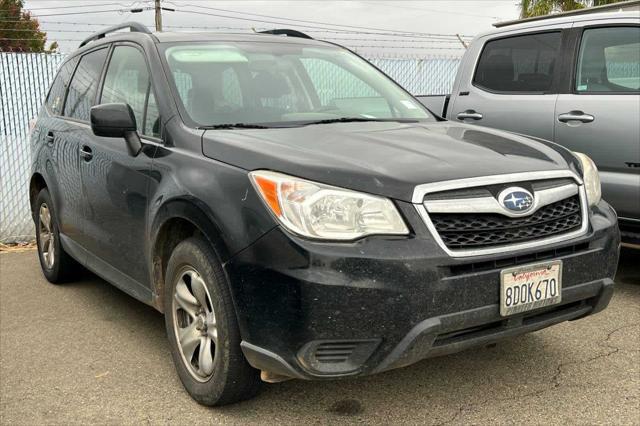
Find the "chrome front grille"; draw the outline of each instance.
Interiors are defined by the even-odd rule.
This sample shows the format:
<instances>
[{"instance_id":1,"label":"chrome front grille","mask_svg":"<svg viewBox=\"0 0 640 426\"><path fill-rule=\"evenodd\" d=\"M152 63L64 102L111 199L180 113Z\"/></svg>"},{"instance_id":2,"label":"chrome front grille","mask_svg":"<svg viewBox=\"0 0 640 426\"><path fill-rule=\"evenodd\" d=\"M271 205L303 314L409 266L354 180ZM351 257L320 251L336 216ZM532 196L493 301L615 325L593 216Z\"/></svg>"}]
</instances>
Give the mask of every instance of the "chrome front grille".
<instances>
[{"instance_id":1,"label":"chrome front grille","mask_svg":"<svg viewBox=\"0 0 640 426\"><path fill-rule=\"evenodd\" d=\"M492 176L421 185L416 188L413 199L417 210L437 242L451 256L457 257L509 252L564 241L586 233L588 226L588 214L585 194L581 179L570 170L562 171L524 173ZM533 205L524 211L515 211L507 208L499 194L511 194L512 187L523 189L533 197Z\"/></svg>"}]
</instances>

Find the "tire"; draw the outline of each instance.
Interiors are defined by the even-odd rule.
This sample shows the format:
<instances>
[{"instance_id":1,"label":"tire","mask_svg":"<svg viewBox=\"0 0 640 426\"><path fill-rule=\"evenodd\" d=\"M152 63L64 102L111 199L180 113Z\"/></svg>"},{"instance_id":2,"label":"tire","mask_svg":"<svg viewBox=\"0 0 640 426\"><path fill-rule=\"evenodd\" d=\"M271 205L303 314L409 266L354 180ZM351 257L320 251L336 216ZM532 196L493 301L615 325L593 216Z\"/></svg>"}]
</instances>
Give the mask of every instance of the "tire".
<instances>
[{"instance_id":1,"label":"tire","mask_svg":"<svg viewBox=\"0 0 640 426\"><path fill-rule=\"evenodd\" d=\"M235 311L226 277L215 253L207 241L200 237L192 237L177 244L168 262L164 294L165 323L173 360L182 384L190 395L201 404L209 406L220 406L252 398L259 392L261 383L258 370L249 366L240 348L241 339ZM178 335L184 336L179 340Z\"/></svg>"},{"instance_id":2,"label":"tire","mask_svg":"<svg viewBox=\"0 0 640 426\"><path fill-rule=\"evenodd\" d=\"M36 227L36 239L39 259L43 274L50 283L58 284L70 281L83 269L64 249L61 243L57 218L50 195L47 188L44 188L36 195L34 220Z\"/></svg>"}]
</instances>

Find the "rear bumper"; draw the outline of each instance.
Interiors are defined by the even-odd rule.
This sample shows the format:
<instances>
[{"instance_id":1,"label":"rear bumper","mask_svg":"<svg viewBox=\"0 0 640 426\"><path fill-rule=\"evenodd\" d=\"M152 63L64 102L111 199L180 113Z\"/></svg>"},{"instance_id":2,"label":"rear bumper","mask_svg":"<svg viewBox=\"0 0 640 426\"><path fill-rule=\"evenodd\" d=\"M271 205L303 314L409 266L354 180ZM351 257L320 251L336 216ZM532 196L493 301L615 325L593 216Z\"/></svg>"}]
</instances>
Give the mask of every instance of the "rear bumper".
<instances>
[{"instance_id":1,"label":"rear bumper","mask_svg":"<svg viewBox=\"0 0 640 426\"><path fill-rule=\"evenodd\" d=\"M443 253L425 229L415 229L416 235L411 238L369 238L350 244L321 244L298 239L276 228L224 265L231 280L243 340L242 349L249 363L256 368L284 376L305 379L322 379L371 374L405 366L426 358L446 354L547 327L564 321L577 319L600 311L608 304L613 292L613 278L617 264L620 239L614 211L603 202L591 215L591 228L586 235L540 249L464 259L454 259ZM563 259L563 291L561 304L509 317L501 317L499 306L500 269L541 261L549 259Z\"/></svg>"}]
</instances>

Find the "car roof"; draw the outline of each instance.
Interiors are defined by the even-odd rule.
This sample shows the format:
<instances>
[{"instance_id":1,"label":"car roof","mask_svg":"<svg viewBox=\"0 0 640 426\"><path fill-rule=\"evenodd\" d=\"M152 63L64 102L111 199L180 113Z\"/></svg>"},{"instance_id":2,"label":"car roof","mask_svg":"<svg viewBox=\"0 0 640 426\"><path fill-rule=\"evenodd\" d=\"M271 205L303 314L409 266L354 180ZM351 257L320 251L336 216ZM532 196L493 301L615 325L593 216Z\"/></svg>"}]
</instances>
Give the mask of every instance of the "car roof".
<instances>
[{"instance_id":1,"label":"car roof","mask_svg":"<svg viewBox=\"0 0 640 426\"><path fill-rule=\"evenodd\" d=\"M495 29L479 34L476 38L507 32L514 32L553 25L575 23L589 21L619 19L625 21L640 21L640 14L635 11L628 11L626 12L613 12L591 13L586 13L578 15L571 14L567 15L561 15L557 17L546 17L542 19L527 21L514 21L505 23Z\"/></svg>"}]
</instances>

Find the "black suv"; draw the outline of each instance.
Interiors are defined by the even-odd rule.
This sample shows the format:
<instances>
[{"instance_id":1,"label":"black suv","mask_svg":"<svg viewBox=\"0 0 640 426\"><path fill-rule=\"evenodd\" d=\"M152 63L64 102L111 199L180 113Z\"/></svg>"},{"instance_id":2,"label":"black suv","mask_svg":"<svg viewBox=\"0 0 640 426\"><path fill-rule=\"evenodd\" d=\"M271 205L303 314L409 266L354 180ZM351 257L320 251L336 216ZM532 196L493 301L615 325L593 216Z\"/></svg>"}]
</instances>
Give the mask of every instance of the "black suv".
<instances>
[{"instance_id":1,"label":"black suv","mask_svg":"<svg viewBox=\"0 0 640 426\"><path fill-rule=\"evenodd\" d=\"M604 308L611 298L619 248L615 212L601 198L597 169L588 158L546 141L444 120L434 115L375 67L347 49L288 30L274 30L266 34L152 33L132 22L91 36L61 66L32 132L33 172L29 187L42 269L49 282L63 282L84 266L127 293L163 312L176 369L187 391L200 403L218 406L254 396L261 383L289 379L330 379L375 373L592 314Z\"/></svg>"}]
</instances>

